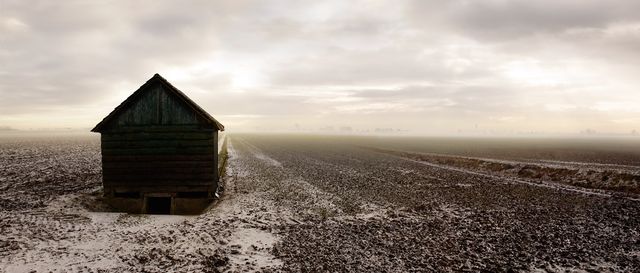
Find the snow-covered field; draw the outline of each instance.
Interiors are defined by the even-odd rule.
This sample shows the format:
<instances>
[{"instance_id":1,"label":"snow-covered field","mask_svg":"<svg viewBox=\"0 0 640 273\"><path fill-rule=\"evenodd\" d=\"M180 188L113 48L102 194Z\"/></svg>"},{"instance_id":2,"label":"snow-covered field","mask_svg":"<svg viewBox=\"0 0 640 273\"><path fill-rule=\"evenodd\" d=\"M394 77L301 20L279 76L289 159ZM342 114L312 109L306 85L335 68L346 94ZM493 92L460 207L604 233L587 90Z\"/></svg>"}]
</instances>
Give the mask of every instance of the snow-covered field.
<instances>
[{"instance_id":1,"label":"snow-covered field","mask_svg":"<svg viewBox=\"0 0 640 273\"><path fill-rule=\"evenodd\" d=\"M247 271L326 272L356 271L363 272L633 272L640 268L640 202L638 198L638 169L633 150L577 149L562 153L550 145L550 157L537 145L536 154L490 148L486 151L450 148L446 156L439 147L432 139L385 139L349 137L263 135L228 135L229 160L223 195L206 213L198 216L134 215L111 212L101 203L99 141L97 137L75 136L0 138L0 272L243 272Z\"/></svg>"}]
</instances>

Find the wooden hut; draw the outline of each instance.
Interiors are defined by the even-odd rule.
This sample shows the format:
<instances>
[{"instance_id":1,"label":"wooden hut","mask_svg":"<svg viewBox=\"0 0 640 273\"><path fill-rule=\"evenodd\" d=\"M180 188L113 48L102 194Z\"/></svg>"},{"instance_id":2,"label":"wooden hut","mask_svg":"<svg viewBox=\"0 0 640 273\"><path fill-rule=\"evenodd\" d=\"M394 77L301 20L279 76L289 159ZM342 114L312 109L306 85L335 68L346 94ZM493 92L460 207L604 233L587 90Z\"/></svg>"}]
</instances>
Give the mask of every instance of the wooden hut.
<instances>
[{"instance_id":1,"label":"wooden hut","mask_svg":"<svg viewBox=\"0 0 640 273\"><path fill-rule=\"evenodd\" d=\"M209 205L216 193L219 181L218 162L218 132L224 130L224 126L217 121L183 93L158 74L156 74L117 107L91 131L101 133L101 143L104 193L106 201L118 210L135 213L188 214L197 214Z\"/></svg>"}]
</instances>

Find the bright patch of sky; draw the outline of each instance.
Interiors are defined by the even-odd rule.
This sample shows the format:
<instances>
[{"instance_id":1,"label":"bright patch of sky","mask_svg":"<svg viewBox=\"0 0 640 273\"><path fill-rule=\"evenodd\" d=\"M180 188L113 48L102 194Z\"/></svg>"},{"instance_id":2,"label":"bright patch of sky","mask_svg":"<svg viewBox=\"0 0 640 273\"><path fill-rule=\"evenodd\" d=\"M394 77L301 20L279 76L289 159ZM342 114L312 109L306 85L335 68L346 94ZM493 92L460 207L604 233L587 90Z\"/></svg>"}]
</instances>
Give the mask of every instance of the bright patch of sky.
<instances>
[{"instance_id":1,"label":"bright patch of sky","mask_svg":"<svg viewBox=\"0 0 640 273\"><path fill-rule=\"evenodd\" d=\"M500 1L409 1L252 1L44 1L0 0L0 125L21 129L35 128L92 127L155 73L161 74L233 131L270 130L318 130L322 128L352 127L354 131L378 128L397 128L416 134L452 134L476 131L574 133L590 128L601 132L626 133L640 129L639 119L640 15L640 2L632 0Z\"/></svg>"}]
</instances>

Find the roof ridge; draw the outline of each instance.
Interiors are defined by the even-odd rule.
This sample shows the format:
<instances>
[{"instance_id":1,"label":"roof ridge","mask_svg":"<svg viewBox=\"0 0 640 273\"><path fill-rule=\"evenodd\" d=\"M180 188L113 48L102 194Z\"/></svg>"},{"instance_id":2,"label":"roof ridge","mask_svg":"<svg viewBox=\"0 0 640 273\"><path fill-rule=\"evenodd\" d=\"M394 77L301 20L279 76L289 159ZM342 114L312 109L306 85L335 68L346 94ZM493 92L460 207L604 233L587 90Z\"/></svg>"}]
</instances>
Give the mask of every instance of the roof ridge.
<instances>
[{"instance_id":1,"label":"roof ridge","mask_svg":"<svg viewBox=\"0 0 640 273\"><path fill-rule=\"evenodd\" d=\"M156 72L153 76L142 85L128 97L100 122L90 131L95 132L100 132L106 124L118 114L123 108L129 104L141 93L143 89L147 86L153 81L158 80L169 87L170 91L177 95L179 98L189 106L197 113L210 123L210 124L215 125L218 130L224 131L224 126L220 123L179 89L174 86L167 80Z\"/></svg>"}]
</instances>

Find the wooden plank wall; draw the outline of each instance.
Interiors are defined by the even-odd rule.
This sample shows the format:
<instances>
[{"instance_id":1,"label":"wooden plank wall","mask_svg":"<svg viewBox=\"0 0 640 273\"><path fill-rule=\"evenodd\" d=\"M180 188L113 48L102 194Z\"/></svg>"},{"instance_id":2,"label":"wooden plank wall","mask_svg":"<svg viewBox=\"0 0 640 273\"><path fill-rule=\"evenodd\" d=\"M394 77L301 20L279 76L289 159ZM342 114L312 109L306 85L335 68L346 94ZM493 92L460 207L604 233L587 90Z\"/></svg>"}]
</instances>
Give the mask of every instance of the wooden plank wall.
<instances>
[{"instance_id":1,"label":"wooden plank wall","mask_svg":"<svg viewBox=\"0 0 640 273\"><path fill-rule=\"evenodd\" d=\"M151 86L108 124L107 129L102 132L101 142L102 146L103 180L105 191L159 192L216 191L218 178L218 152L217 131L207 123L188 105L174 94L166 90L160 83Z\"/></svg>"},{"instance_id":2,"label":"wooden plank wall","mask_svg":"<svg viewBox=\"0 0 640 273\"><path fill-rule=\"evenodd\" d=\"M132 126L149 125L159 125L163 126L170 125L188 125L207 124L197 117L196 113L174 95L168 92L160 85L153 85L145 92L132 104L119 115L115 119L111 124L112 128L116 128Z\"/></svg>"},{"instance_id":3,"label":"wooden plank wall","mask_svg":"<svg viewBox=\"0 0 640 273\"><path fill-rule=\"evenodd\" d=\"M117 188L133 191L148 191L161 188L166 189L174 188L183 191L201 191L205 188L209 191L215 191L218 179L218 147L216 131L196 131L184 132L167 130L155 132L114 132L102 134L102 142L103 181L105 190Z\"/></svg>"},{"instance_id":4,"label":"wooden plank wall","mask_svg":"<svg viewBox=\"0 0 640 273\"><path fill-rule=\"evenodd\" d=\"M221 177L224 175L225 168L228 155L227 148L227 137L222 132L221 136L219 133L218 148L218 157L217 166L218 176Z\"/></svg>"}]
</instances>

